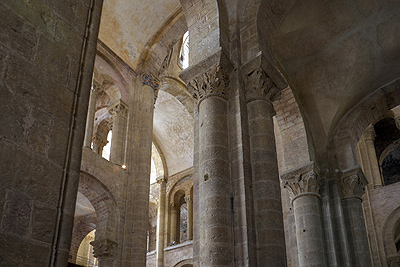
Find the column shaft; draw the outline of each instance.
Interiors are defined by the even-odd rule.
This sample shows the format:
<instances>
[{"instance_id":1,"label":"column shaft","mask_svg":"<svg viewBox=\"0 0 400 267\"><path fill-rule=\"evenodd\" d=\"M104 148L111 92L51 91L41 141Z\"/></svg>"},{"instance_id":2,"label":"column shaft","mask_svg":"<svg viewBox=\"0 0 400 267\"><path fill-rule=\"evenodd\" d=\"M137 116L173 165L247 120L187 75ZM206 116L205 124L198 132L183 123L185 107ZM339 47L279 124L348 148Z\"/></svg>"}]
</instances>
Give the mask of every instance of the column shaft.
<instances>
[{"instance_id":1,"label":"column shaft","mask_svg":"<svg viewBox=\"0 0 400 267\"><path fill-rule=\"evenodd\" d=\"M144 96L141 100L142 109L141 110L139 126L139 140L137 148L136 165L135 189L134 193L133 226L132 256L133 258L129 266L142 267L146 266L146 255L147 235L149 207L150 176L151 168L151 154L153 131L154 96L154 90L148 86L144 86L140 89Z\"/></svg>"},{"instance_id":2,"label":"column shaft","mask_svg":"<svg viewBox=\"0 0 400 267\"><path fill-rule=\"evenodd\" d=\"M210 96L201 102L199 108L199 114L200 130L199 128L200 141L199 145L200 149L199 185L200 231L200 266L232 266L232 236L231 213L231 197L229 167L228 133L227 116L227 102L223 98Z\"/></svg>"},{"instance_id":3,"label":"column shaft","mask_svg":"<svg viewBox=\"0 0 400 267\"><path fill-rule=\"evenodd\" d=\"M171 220L170 237L170 241L171 243L175 241L176 242L178 242L178 240L176 240L177 234L176 230L177 228L177 218L178 214L177 211L177 207L175 205L171 205Z\"/></svg>"},{"instance_id":4,"label":"column shaft","mask_svg":"<svg viewBox=\"0 0 400 267\"><path fill-rule=\"evenodd\" d=\"M346 225L346 231L351 249L351 258L353 266L360 266L367 267L372 266L368 240L362 204L362 200L361 196L364 194L366 186L368 182L360 168L357 166L350 169L343 171L340 183L341 191L343 198L342 202L343 206L344 218Z\"/></svg>"},{"instance_id":5,"label":"column shaft","mask_svg":"<svg viewBox=\"0 0 400 267\"><path fill-rule=\"evenodd\" d=\"M380 170L376 154L374 143L375 136L375 131L373 126L369 126L365 132L364 134L364 138L366 150L366 153L368 158L369 166L371 173L372 177L372 181L371 181L374 186L382 186L382 182Z\"/></svg>"},{"instance_id":6,"label":"column shaft","mask_svg":"<svg viewBox=\"0 0 400 267\"><path fill-rule=\"evenodd\" d=\"M322 266L320 267L326 266L326 262L324 248L323 230L321 220L321 210L319 197L315 195L305 194L296 198L293 203L296 229L296 233L299 261L299 266L301 267Z\"/></svg>"},{"instance_id":7,"label":"column shaft","mask_svg":"<svg viewBox=\"0 0 400 267\"><path fill-rule=\"evenodd\" d=\"M87 115L85 132L84 145L86 147L91 148L91 146L93 135L93 131L95 115L96 102L98 91L99 90L95 87L98 87L98 85L93 84L90 93L90 95L88 107L88 111Z\"/></svg>"},{"instance_id":8,"label":"column shaft","mask_svg":"<svg viewBox=\"0 0 400 267\"><path fill-rule=\"evenodd\" d=\"M253 194L255 214L255 223L257 235L257 256L258 266L284 266L286 261L284 230L279 177L274 134L274 129L273 120L274 110L271 102L264 100L254 100L247 104L248 110L251 156L253 183Z\"/></svg>"},{"instance_id":9,"label":"column shaft","mask_svg":"<svg viewBox=\"0 0 400 267\"><path fill-rule=\"evenodd\" d=\"M167 184L166 178L162 178L157 180L160 186L159 189L159 201L157 217L157 232L156 245L157 267L163 267L164 265L164 234L165 214L165 210L166 186L166 182Z\"/></svg>"},{"instance_id":10,"label":"column shaft","mask_svg":"<svg viewBox=\"0 0 400 267\"><path fill-rule=\"evenodd\" d=\"M187 204L187 240L193 240L193 201L191 196L187 196L185 199Z\"/></svg>"},{"instance_id":11,"label":"column shaft","mask_svg":"<svg viewBox=\"0 0 400 267\"><path fill-rule=\"evenodd\" d=\"M112 137L111 143L110 160L114 163L122 166L125 162L124 163L125 141L125 136L127 120L127 108L121 101L109 110L113 116L113 120Z\"/></svg>"}]
</instances>

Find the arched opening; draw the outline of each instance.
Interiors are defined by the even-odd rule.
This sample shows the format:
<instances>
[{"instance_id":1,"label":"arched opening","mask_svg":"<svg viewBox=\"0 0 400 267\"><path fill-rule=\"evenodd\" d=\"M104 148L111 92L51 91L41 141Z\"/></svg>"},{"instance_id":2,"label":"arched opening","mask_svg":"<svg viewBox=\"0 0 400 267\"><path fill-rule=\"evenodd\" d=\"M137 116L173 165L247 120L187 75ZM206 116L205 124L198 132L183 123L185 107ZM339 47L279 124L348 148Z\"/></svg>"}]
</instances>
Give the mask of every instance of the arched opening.
<instances>
[{"instance_id":1,"label":"arched opening","mask_svg":"<svg viewBox=\"0 0 400 267\"><path fill-rule=\"evenodd\" d=\"M95 239L95 230L93 230L85 236L85 237L82 241L79 247L77 254L76 264L80 266L91 267L97 267L98 263L97 259L93 256L93 247L90 243L94 241Z\"/></svg>"},{"instance_id":2,"label":"arched opening","mask_svg":"<svg viewBox=\"0 0 400 267\"><path fill-rule=\"evenodd\" d=\"M157 234L156 236L157 228L157 205L154 203L150 202L149 209L148 231L147 240L147 251L150 252L155 250L156 248Z\"/></svg>"},{"instance_id":3,"label":"arched opening","mask_svg":"<svg viewBox=\"0 0 400 267\"><path fill-rule=\"evenodd\" d=\"M180 56L179 58L182 69L186 69L189 65L189 31L187 31L183 36L182 43L180 51Z\"/></svg>"}]
</instances>

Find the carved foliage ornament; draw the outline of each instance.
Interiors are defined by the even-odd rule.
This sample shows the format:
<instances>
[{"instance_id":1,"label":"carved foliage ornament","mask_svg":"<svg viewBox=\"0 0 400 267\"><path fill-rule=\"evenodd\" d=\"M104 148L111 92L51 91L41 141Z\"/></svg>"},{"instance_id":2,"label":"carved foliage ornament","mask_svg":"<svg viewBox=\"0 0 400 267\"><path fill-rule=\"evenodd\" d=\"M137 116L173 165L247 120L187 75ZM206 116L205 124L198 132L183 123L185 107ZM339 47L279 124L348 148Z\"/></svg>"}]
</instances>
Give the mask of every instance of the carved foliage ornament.
<instances>
[{"instance_id":1,"label":"carved foliage ornament","mask_svg":"<svg viewBox=\"0 0 400 267\"><path fill-rule=\"evenodd\" d=\"M217 96L221 97L225 99L227 98L227 93L229 80L227 75L222 68L221 65L217 64L208 71L196 77L188 83L188 88L192 93L194 99L200 102L201 100L210 96Z\"/></svg>"},{"instance_id":2,"label":"carved foliage ornament","mask_svg":"<svg viewBox=\"0 0 400 267\"><path fill-rule=\"evenodd\" d=\"M105 240L97 240L93 241L90 243L93 247L93 251L94 257L99 258L109 258L114 256L114 253L117 243L107 239L103 239Z\"/></svg>"},{"instance_id":3,"label":"carved foliage ornament","mask_svg":"<svg viewBox=\"0 0 400 267\"><path fill-rule=\"evenodd\" d=\"M128 111L126 104L125 104L121 101L120 101L116 103L116 104L109 108L109 113L114 116L118 116L119 115L126 118L127 117Z\"/></svg>"},{"instance_id":4,"label":"carved foliage ornament","mask_svg":"<svg viewBox=\"0 0 400 267\"><path fill-rule=\"evenodd\" d=\"M271 101L271 102L277 100L280 96L280 91L269 77L261 67L257 68L246 75L245 97L248 102L261 99Z\"/></svg>"},{"instance_id":5,"label":"carved foliage ornament","mask_svg":"<svg viewBox=\"0 0 400 267\"><path fill-rule=\"evenodd\" d=\"M289 192L292 199L300 194L304 193L308 193L319 194L320 184L319 179L317 174L313 168L309 168L304 171L297 172L293 175L288 174L286 177L282 177L282 184L284 188L288 189Z\"/></svg>"},{"instance_id":6,"label":"carved foliage ornament","mask_svg":"<svg viewBox=\"0 0 400 267\"><path fill-rule=\"evenodd\" d=\"M98 82L94 80L93 80L91 89L91 93L94 94L98 94L103 91L104 87L103 85L102 85Z\"/></svg>"},{"instance_id":7,"label":"carved foliage ornament","mask_svg":"<svg viewBox=\"0 0 400 267\"><path fill-rule=\"evenodd\" d=\"M159 87L160 89L160 84L158 79L151 74L150 73L146 73L142 75L142 85L147 85L151 87L154 91L154 104L155 104L157 99L158 93Z\"/></svg>"},{"instance_id":8,"label":"carved foliage ornament","mask_svg":"<svg viewBox=\"0 0 400 267\"><path fill-rule=\"evenodd\" d=\"M367 185L367 181L364 175L359 167L358 168L348 171L343 172L340 183L341 192L344 197L357 197L361 198L365 191L365 186Z\"/></svg>"}]
</instances>

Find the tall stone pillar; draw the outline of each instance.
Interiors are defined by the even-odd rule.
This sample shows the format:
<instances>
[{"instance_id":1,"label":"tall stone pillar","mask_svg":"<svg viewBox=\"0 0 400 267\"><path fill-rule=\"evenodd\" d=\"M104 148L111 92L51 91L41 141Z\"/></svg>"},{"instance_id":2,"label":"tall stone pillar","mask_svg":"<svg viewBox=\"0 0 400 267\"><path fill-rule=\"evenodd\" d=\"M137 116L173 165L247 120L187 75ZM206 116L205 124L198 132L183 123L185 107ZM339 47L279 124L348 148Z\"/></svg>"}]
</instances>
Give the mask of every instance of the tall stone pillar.
<instances>
[{"instance_id":1,"label":"tall stone pillar","mask_svg":"<svg viewBox=\"0 0 400 267\"><path fill-rule=\"evenodd\" d=\"M368 182L359 166L355 166L355 167L342 172L342 175L339 183L342 195L342 200L344 216L348 238L352 251L351 256L352 266L361 266L365 267L372 266L368 240L363 211L362 202L362 196L365 191L365 187Z\"/></svg>"},{"instance_id":2,"label":"tall stone pillar","mask_svg":"<svg viewBox=\"0 0 400 267\"><path fill-rule=\"evenodd\" d=\"M114 259L116 253L116 245L118 244L113 241L106 239L102 239L104 240L97 240L90 242L93 247L93 251L94 257L98 258L98 266L101 267L113 267Z\"/></svg>"},{"instance_id":3,"label":"tall stone pillar","mask_svg":"<svg viewBox=\"0 0 400 267\"><path fill-rule=\"evenodd\" d=\"M170 234L170 243L177 242L179 242L179 240L177 240L177 217L179 213L178 212L178 208L175 204L171 204L170 206L171 212L171 217Z\"/></svg>"},{"instance_id":4,"label":"tall stone pillar","mask_svg":"<svg viewBox=\"0 0 400 267\"><path fill-rule=\"evenodd\" d=\"M145 74L141 80L136 80L136 83L130 105L129 124L129 138L127 160L126 169L129 173L126 195L126 207L123 238L122 261L121 266L132 267L146 267L147 241L147 234L149 211L149 199L150 183L151 161L151 153L153 133L153 125L154 105L159 85L156 79L151 74Z\"/></svg>"},{"instance_id":5,"label":"tall stone pillar","mask_svg":"<svg viewBox=\"0 0 400 267\"><path fill-rule=\"evenodd\" d=\"M164 265L164 245L165 223L165 212L166 192L167 177L162 177L157 179L157 183L159 184L159 201L157 217L157 225L156 252L157 261L156 266L158 267L163 267Z\"/></svg>"},{"instance_id":6,"label":"tall stone pillar","mask_svg":"<svg viewBox=\"0 0 400 267\"><path fill-rule=\"evenodd\" d=\"M322 225L321 205L320 201L321 197L319 193L320 186L317 167L312 162L302 167L282 175L282 182L285 188L288 189L291 196L291 200L294 207L294 211L298 252L299 262L300 267L320 266L321 267L327 266L324 239L324 231Z\"/></svg>"},{"instance_id":7,"label":"tall stone pillar","mask_svg":"<svg viewBox=\"0 0 400 267\"><path fill-rule=\"evenodd\" d=\"M285 243L283 218L279 176L274 133L273 117L275 113L272 102L280 96L280 92L269 78L261 67L258 66L245 72L246 85L245 94L247 105L251 155L253 194L255 221L255 226L257 235L257 246L256 250L258 266L286 266Z\"/></svg>"},{"instance_id":8,"label":"tall stone pillar","mask_svg":"<svg viewBox=\"0 0 400 267\"><path fill-rule=\"evenodd\" d=\"M374 128L371 124L363 134L366 148L366 152L368 160L368 165L370 169L370 173L372 176L372 181L371 181L374 186L382 186L382 182L380 170L377 158L375 149L374 142L376 136Z\"/></svg>"},{"instance_id":9,"label":"tall stone pillar","mask_svg":"<svg viewBox=\"0 0 400 267\"><path fill-rule=\"evenodd\" d=\"M200 245L199 266L232 266L233 260L231 188L228 135L228 107L227 98L230 67L221 50L200 63L187 69L180 75L187 83L189 89L198 103L199 115L199 172L197 177L199 181L199 225L200 239Z\"/></svg>"},{"instance_id":10,"label":"tall stone pillar","mask_svg":"<svg viewBox=\"0 0 400 267\"><path fill-rule=\"evenodd\" d=\"M193 240L193 201L192 196L189 195L185 197L185 200L187 204L187 225L187 240Z\"/></svg>"},{"instance_id":11,"label":"tall stone pillar","mask_svg":"<svg viewBox=\"0 0 400 267\"><path fill-rule=\"evenodd\" d=\"M120 100L120 101L108 109L110 113L113 117L112 138L111 142L110 161L121 166L125 164L124 159L126 134L127 114L127 107L125 103Z\"/></svg>"},{"instance_id":12,"label":"tall stone pillar","mask_svg":"<svg viewBox=\"0 0 400 267\"><path fill-rule=\"evenodd\" d=\"M97 96L103 91L103 86L98 83L94 81L93 82L92 87L90 93L86 123L85 133L84 144L85 147L91 148L92 139L93 137L93 133L95 114Z\"/></svg>"}]
</instances>

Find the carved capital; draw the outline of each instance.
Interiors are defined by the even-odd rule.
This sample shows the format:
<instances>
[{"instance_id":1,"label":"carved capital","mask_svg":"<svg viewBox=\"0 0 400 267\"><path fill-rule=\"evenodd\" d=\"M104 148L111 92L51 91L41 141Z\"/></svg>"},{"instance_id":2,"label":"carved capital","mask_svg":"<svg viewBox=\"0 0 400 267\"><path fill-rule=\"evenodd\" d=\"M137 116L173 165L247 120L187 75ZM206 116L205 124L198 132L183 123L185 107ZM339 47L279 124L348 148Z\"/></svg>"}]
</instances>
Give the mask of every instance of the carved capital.
<instances>
[{"instance_id":1,"label":"carved capital","mask_svg":"<svg viewBox=\"0 0 400 267\"><path fill-rule=\"evenodd\" d=\"M361 169L359 166L354 166L356 167L343 171L342 170L342 174L340 178L339 184L342 195L345 198L353 198L351 197L361 198L362 196L365 192L365 187L368 183L368 182Z\"/></svg>"},{"instance_id":2,"label":"carved capital","mask_svg":"<svg viewBox=\"0 0 400 267\"><path fill-rule=\"evenodd\" d=\"M188 195L189 196L185 196L185 202L188 203L193 201L193 200L192 196Z\"/></svg>"},{"instance_id":3,"label":"carved capital","mask_svg":"<svg viewBox=\"0 0 400 267\"><path fill-rule=\"evenodd\" d=\"M121 116L125 118L127 117L128 113L128 109L126 104L120 100L112 106L108 108L109 113L114 117L117 116Z\"/></svg>"},{"instance_id":4,"label":"carved capital","mask_svg":"<svg viewBox=\"0 0 400 267\"><path fill-rule=\"evenodd\" d=\"M196 77L187 84L189 90L192 94L194 99L200 101L204 98L211 96L217 96L221 97L225 99L227 98L228 86L229 81L228 76L224 71L220 65L215 65L210 69L206 72Z\"/></svg>"},{"instance_id":5,"label":"carved capital","mask_svg":"<svg viewBox=\"0 0 400 267\"><path fill-rule=\"evenodd\" d=\"M160 89L160 84L159 80L155 76L150 73L146 73L142 75L142 85L147 85L151 87L154 91L154 104L155 104L157 99L158 93L159 87Z\"/></svg>"},{"instance_id":6,"label":"carved capital","mask_svg":"<svg viewBox=\"0 0 400 267\"><path fill-rule=\"evenodd\" d=\"M157 183L162 184L163 183L167 183L168 179L167 177L163 176L156 178Z\"/></svg>"},{"instance_id":7,"label":"carved capital","mask_svg":"<svg viewBox=\"0 0 400 267\"><path fill-rule=\"evenodd\" d=\"M256 100L266 100L272 102L280 98L280 91L273 82L271 78L269 78L263 69L260 67L254 70L253 70L245 75L246 82L245 89L245 99L249 102Z\"/></svg>"},{"instance_id":8,"label":"carved capital","mask_svg":"<svg viewBox=\"0 0 400 267\"><path fill-rule=\"evenodd\" d=\"M91 90L91 94L96 95L100 94L104 89L104 86L98 82L94 80L93 79Z\"/></svg>"},{"instance_id":9,"label":"carved capital","mask_svg":"<svg viewBox=\"0 0 400 267\"><path fill-rule=\"evenodd\" d=\"M245 97L248 102L256 100L266 100L272 102L280 98L280 91L287 87L287 83L279 71L276 70L260 52L256 57L241 66L241 71L245 84Z\"/></svg>"},{"instance_id":10,"label":"carved capital","mask_svg":"<svg viewBox=\"0 0 400 267\"><path fill-rule=\"evenodd\" d=\"M98 145L96 146L103 147L108 143L108 141L96 135L92 138L93 143L95 143Z\"/></svg>"},{"instance_id":11,"label":"carved capital","mask_svg":"<svg viewBox=\"0 0 400 267\"><path fill-rule=\"evenodd\" d=\"M364 135L364 139L366 140L370 140L374 141L376 136L375 130L374 127L375 126L369 125L366 129L363 135Z\"/></svg>"},{"instance_id":12,"label":"carved capital","mask_svg":"<svg viewBox=\"0 0 400 267\"><path fill-rule=\"evenodd\" d=\"M185 81L190 92L199 105L201 101L211 96L216 96L227 99L229 86L229 75L232 69L232 66L228 58L223 54L222 49L201 62L184 70L180 74L181 79Z\"/></svg>"},{"instance_id":13,"label":"carved capital","mask_svg":"<svg viewBox=\"0 0 400 267\"><path fill-rule=\"evenodd\" d=\"M288 189L290 195L293 201L297 196L306 193L310 193L319 196L320 184L318 174L319 176L319 170L315 164L312 162L300 168L290 172L286 173L281 176L282 184L284 188Z\"/></svg>"},{"instance_id":14,"label":"carved capital","mask_svg":"<svg viewBox=\"0 0 400 267\"><path fill-rule=\"evenodd\" d=\"M108 239L105 239L101 240L96 240L89 243L93 246L93 251L94 257L99 258L109 258L113 257L116 249L117 243Z\"/></svg>"}]
</instances>

